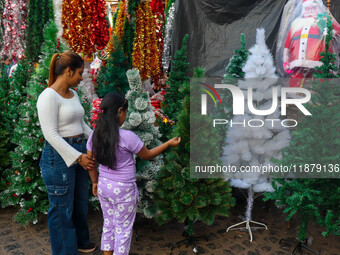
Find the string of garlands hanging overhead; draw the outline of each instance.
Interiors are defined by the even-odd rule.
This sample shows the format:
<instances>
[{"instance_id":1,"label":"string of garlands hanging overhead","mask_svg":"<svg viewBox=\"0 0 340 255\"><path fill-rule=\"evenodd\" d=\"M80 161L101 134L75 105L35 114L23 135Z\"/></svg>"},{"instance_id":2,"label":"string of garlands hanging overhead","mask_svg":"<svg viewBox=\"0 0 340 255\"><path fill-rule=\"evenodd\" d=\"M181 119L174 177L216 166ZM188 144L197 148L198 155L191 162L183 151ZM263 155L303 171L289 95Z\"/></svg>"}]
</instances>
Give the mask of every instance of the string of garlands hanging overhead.
<instances>
[{"instance_id":1,"label":"string of garlands hanging overhead","mask_svg":"<svg viewBox=\"0 0 340 255\"><path fill-rule=\"evenodd\" d=\"M63 37L68 40L71 50L75 52L87 54L93 53L96 51L96 47L99 49L103 49L106 45L109 39L108 30L108 26L106 18L105 0L64 0L62 11L62 15Z\"/></svg>"},{"instance_id":2,"label":"string of garlands hanging overhead","mask_svg":"<svg viewBox=\"0 0 340 255\"><path fill-rule=\"evenodd\" d=\"M151 9L154 16L156 35L158 50L158 54L160 73L156 76L153 77L154 83L154 90L158 90L165 86L165 84L160 83L162 76L161 78L162 66L162 62L163 42L164 22L164 9L163 5L162 0L152 0L151 3Z\"/></svg>"},{"instance_id":3,"label":"string of garlands hanging overhead","mask_svg":"<svg viewBox=\"0 0 340 255\"><path fill-rule=\"evenodd\" d=\"M142 1L138 7L136 11L136 26L134 42L133 53L132 52L133 66L139 69L141 79L145 80L151 77L156 77L160 75L161 71L160 72L159 53L157 43L155 24L154 18L151 11L150 2L148 1Z\"/></svg>"}]
</instances>

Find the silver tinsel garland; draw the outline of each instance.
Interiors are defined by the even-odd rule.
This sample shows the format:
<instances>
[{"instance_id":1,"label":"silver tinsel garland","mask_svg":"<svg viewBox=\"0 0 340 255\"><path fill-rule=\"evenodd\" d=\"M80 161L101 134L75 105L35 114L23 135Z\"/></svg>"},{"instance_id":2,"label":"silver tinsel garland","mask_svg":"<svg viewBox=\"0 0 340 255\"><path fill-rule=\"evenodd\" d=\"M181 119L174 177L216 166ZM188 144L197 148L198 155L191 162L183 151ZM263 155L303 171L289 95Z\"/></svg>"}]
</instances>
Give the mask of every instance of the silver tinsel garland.
<instances>
[{"instance_id":1,"label":"silver tinsel garland","mask_svg":"<svg viewBox=\"0 0 340 255\"><path fill-rule=\"evenodd\" d=\"M171 7L170 7L166 25L165 29L164 46L163 52L162 55L162 63L164 72L166 73L168 72L171 59L171 43L173 28L174 19L175 11L175 3L172 3Z\"/></svg>"}]
</instances>

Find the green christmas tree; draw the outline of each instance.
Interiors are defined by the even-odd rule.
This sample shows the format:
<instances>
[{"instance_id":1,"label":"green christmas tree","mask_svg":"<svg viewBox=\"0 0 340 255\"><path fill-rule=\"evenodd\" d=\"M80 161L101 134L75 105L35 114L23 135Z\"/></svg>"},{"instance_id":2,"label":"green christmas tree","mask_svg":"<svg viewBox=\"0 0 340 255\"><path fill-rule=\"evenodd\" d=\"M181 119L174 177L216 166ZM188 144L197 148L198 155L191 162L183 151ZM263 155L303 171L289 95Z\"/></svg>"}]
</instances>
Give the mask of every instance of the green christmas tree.
<instances>
[{"instance_id":1,"label":"green christmas tree","mask_svg":"<svg viewBox=\"0 0 340 255\"><path fill-rule=\"evenodd\" d=\"M47 86L47 82L49 75L49 68L51 59L54 53L61 53L66 49L62 46L60 47L56 37L57 33L57 29L54 22L50 21L46 26L44 32L44 43L42 46L42 54L39 61L39 66L34 74L28 83L26 91L27 96L27 100L18 107L19 118L14 131L12 142L18 146L15 149L11 154L12 166L12 173L8 178L9 185L7 189L0 194L1 206L4 207L14 205L20 205L19 210L15 216L15 220L23 224L33 221L33 223L37 223L37 217L39 213L46 213L49 207L46 189L41 176L39 165L39 160L44 143L44 141L37 114L36 103L39 95Z\"/></svg>"},{"instance_id":2,"label":"green christmas tree","mask_svg":"<svg viewBox=\"0 0 340 255\"><path fill-rule=\"evenodd\" d=\"M190 83L183 83L178 92L184 98L182 104L182 111L178 114L177 123L173 130L172 136L181 136L181 143L167 152L164 158L164 164L158 173L155 191L155 201L157 212L155 219L159 224L163 224L171 220L175 220L181 223L185 222L187 228L186 232L190 238L194 234L193 223L198 220L210 225L212 224L216 215L228 216L230 207L234 205L234 200L231 195L231 189L228 183L221 179L208 179L190 178L190 118L195 118L195 121L201 122L201 129L197 130L198 133L192 134L194 139L200 136L200 142L202 150L197 157L204 157L207 163L213 162L215 164L219 162L218 158L219 154L216 148L216 141L213 137L218 137L211 128L207 129L205 127L211 125L211 119L204 117L203 119L200 114L194 115L190 115ZM195 69L195 78L201 77L203 70ZM208 151L208 155L204 154ZM213 139L206 139L208 137Z\"/></svg>"},{"instance_id":3,"label":"green christmas tree","mask_svg":"<svg viewBox=\"0 0 340 255\"><path fill-rule=\"evenodd\" d=\"M242 33L240 37L241 43L241 48L233 51L233 54L229 61L229 63L226 68L226 72L227 72L224 76L225 83L236 81L236 79L243 78L245 74L242 69L246 62L249 54L249 52L245 47L246 42L245 39L245 35Z\"/></svg>"},{"instance_id":4,"label":"green christmas tree","mask_svg":"<svg viewBox=\"0 0 340 255\"><path fill-rule=\"evenodd\" d=\"M240 37L241 45L240 49L234 50L232 55L226 68L226 73L224 77L223 83L228 84L237 85L239 79L243 79L245 75L242 69L246 63L249 55L249 50L245 49L245 45L246 43L244 34L242 33ZM233 118L232 109L232 95L230 91L225 91L220 94L223 105L217 104L214 115L216 119L225 119L229 120ZM217 128L219 131L219 135L224 138L221 143L219 148L223 148L226 143L224 142L227 135L227 125L218 125Z\"/></svg>"},{"instance_id":5,"label":"green christmas tree","mask_svg":"<svg viewBox=\"0 0 340 255\"><path fill-rule=\"evenodd\" d=\"M122 128L131 130L137 134L139 138L143 141L145 146L150 149L162 144L159 140L160 134L158 128L154 127L155 117L150 101L148 92L143 92L142 84L138 69L134 69L128 70L126 74L128 78L130 86L130 89L127 94L126 97L129 102L129 108L126 120ZM137 212L142 213L145 217L150 218L154 216L153 203L155 177L162 164L163 164L162 154L150 161L146 161L136 157L136 174L140 200L138 206Z\"/></svg>"},{"instance_id":6,"label":"green christmas tree","mask_svg":"<svg viewBox=\"0 0 340 255\"><path fill-rule=\"evenodd\" d=\"M9 154L10 148L9 139L9 135L7 131L6 124L6 116L8 109L8 107L6 101L10 88L10 83L9 78L6 74L2 76L0 76L0 103L1 107L0 118L0 192L6 188L8 182L7 181L6 174L5 170L9 167L10 163Z\"/></svg>"},{"instance_id":7,"label":"green christmas tree","mask_svg":"<svg viewBox=\"0 0 340 255\"><path fill-rule=\"evenodd\" d=\"M8 185L8 176L12 174L12 171L10 166L11 161L9 157L6 152L13 151L16 145L9 141L13 136L15 126L17 122L19 114L18 109L19 105L26 99L26 85L33 72L33 69L30 63L24 59L18 64L17 68L9 80L6 74L0 79L0 103L5 106L1 110L1 124L2 134L6 134L6 136L0 140L4 158L1 161L1 173L2 177L1 186L5 188L4 184Z\"/></svg>"},{"instance_id":8,"label":"green christmas tree","mask_svg":"<svg viewBox=\"0 0 340 255\"><path fill-rule=\"evenodd\" d=\"M189 83L190 78L187 75L189 69L189 65L187 57L187 45L188 35L185 35L183 40L181 49L177 51L172 62L172 68L167 81L167 88L165 89L166 93L164 96L165 100L162 104L162 110L165 117L176 122L179 114L182 110L182 102L184 98L183 94L179 92L179 88L181 87L183 83ZM156 119L160 129L162 136L161 140L166 141L169 137L173 127L169 122L165 121L165 122L160 119Z\"/></svg>"},{"instance_id":9,"label":"green christmas tree","mask_svg":"<svg viewBox=\"0 0 340 255\"><path fill-rule=\"evenodd\" d=\"M122 41L124 51L128 59L128 62L131 67L132 65L132 59L133 45L135 33L136 26L135 13L138 6L140 2L140 0L130 0L128 6L128 14L130 18L126 19L125 18L124 27L124 31Z\"/></svg>"},{"instance_id":10,"label":"green christmas tree","mask_svg":"<svg viewBox=\"0 0 340 255\"><path fill-rule=\"evenodd\" d=\"M340 221L340 180L333 178L338 176L340 157L340 134L339 130L340 118L340 88L335 79L327 79L336 77L333 71L337 70L335 64L335 55L329 51L329 46L332 39L332 23L330 17L328 17L327 25L328 31L326 38L326 44L325 52L321 53L323 65L316 69L315 76L316 80L312 81L312 86L310 89L312 94L310 103L303 106L312 114L304 118L298 125L296 130L292 134L292 139L289 147L283 150L283 159L273 161L279 165L287 166L291 165L302 166L304 170L306 165L311 171L312 164L315 164L314 174L320 170L320 179L294 179L287 181L278 178L273 185L275 192L266 194L266 200L271 199L275 200L276 204L285 206L284 212L288 214L287 221L294 215L299 214L301 220L298 235L298 240L301 241L305 239L308 225L311 221L319 224L325 226L327 230L322 234L326 236L331 233L339 235ZM336 176L331 179L324 179L324 177L331 174L332 169ZM307 173L303 177L308 177Z\"/></svg>"},{"instance_id":11,"label":"green christmas tree","mask_svg":"<svg viewBox=\"0 0 340 255\"><path fill-rule=\"evenodd\" d=\"M53 18L53 5L51 0L30 0L29 3L28 14L27 19L26 42L26 51L27 57L33 61L33 62L37 62L40 54L40 48L44 40L43 36L43 32L44 26L40 24L46 24L49 20Z\"/></svg>"},{"instance_id":12,"label":"green christmas tree","mask_svg":"<svg viewBox=\"0 0 340 255\"><path fill-rule=\"evenodd\" d=\"M96 91L99 97L103 97L107 93L116 91L122 94L126 94L129 89L129 84L126 75L126 71L132 66L128 64L128 59L124 53L123 47L118 37L114 37L114 51L110 53L110 57L106 63L106 65L101 67L98 74L97 79Z\"/></svg>"},{"instance_id":13,"label":"green christmas tree","mask_svg":"<svg viewBox=\"0 0 340 255\"><path fill-rule=\"evenodd\" d=\"M18 108L20 104L26 100L27 93L26 88L28 82L34 72L34 68L31 62L26 59L21 60L16 69L12 74L10 81L10 89L5 97L6 101L5 103L6 107L3 113L5 120L4 124L11 137L14 131L15 126L19 116Z\"/></svg>"}]
</instances>

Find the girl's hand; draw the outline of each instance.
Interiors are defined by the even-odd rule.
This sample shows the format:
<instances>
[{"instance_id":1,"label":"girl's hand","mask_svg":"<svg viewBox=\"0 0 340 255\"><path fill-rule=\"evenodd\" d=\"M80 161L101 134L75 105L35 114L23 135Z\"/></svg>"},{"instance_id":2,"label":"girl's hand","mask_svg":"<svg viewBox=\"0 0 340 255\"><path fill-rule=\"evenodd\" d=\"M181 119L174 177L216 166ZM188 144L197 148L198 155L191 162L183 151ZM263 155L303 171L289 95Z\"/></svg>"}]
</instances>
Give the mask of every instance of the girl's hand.
<instances>
[{"instance_id":1,"label":"girl's hand","mask_svg":"<svg viewBox=\"0 0 340 255\"><path fill-rule=\"evenodd\" d=\"M180 143L181 139L180 137L175 137L171 139L167 142L170 147L174 147L178 145Z\"/></svg>"},{"instance_id":2,"label":"girl's hand","mask_svg":"<svg viewBox=\"0 0 340 255\"><path fill-rule=\"evenodd\" d=\"M94 196L98 196L97 190L98 188L98 184L97 183L93 183L92 186L92 191Z\"/></svg>"},{"instance_id":3,"label":"girl's hand","mask_svg":"<svg viewBox=\"0 0 340 255\"><path fill-rule=\"evenodd\" d=\"M79 162L78 162L85 170L89 170L95 168L96 166L96 164L94 160L90 158L87 154L81 154L81 158Z\"/></svg>"}]
</instances>

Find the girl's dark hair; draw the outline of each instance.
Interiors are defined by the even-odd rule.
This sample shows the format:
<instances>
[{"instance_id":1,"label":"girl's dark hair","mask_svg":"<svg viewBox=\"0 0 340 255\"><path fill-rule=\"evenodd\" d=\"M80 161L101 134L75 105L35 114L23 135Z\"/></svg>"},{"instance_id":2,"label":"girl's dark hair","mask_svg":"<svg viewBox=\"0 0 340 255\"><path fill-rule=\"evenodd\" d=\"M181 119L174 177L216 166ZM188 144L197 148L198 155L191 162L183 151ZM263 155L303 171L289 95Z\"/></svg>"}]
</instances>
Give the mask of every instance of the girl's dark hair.
<instances>
[{"instance_id":1,"label":"girl's dark hair","mask_svg":"<svg viewBox=\"0 0 340 255\"><path fill-rule=\"evenodd\" d=\"M102 111L99 115L94 132L92 139L92 152L97 162L102 165L107 166L111 169L115 169L116 165L116 149L118 148L119 138L119 118L118 111L121 106L124 111L128 108L128 102L125 97L120 94L116 92L112 92L105 95L101 102L101 106L100 107Z\"/></svg>"},{"instance_id":2,"label":"girl's dark hair","mask_svg":"<svg viewBox=\"0 0 340 255\"><path fill-rule=\"evenodd\" d=\"M49 79L48 86L49 87L54 83L59 75L63 74L65 69L68 67L74 72L76 69L81 68L84 66L84 62L82 58L76 53L68 51L67 52L59 53L54 54L51 60L49 75Z\"/></svg>"}]
</instances>

